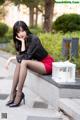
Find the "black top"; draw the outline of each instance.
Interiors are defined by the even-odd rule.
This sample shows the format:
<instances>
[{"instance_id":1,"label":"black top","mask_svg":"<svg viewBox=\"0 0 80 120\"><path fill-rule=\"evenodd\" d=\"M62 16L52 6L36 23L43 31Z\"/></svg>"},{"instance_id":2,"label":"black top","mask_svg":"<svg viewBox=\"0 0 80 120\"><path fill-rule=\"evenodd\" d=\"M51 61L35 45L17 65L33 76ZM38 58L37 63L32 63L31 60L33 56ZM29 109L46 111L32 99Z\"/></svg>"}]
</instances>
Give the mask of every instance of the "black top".
<instances>
[{"instance_id":1,"label":"black top","mask_svg":"<svg viewBox=\"0 0 80 120\"><path fill-rule=\"evenodd\" d=\"M17 53L16 58L19 63L23 60L26 60L35 59L39 61L46 57L48 54L48 53L43 47L38 37L32 34L30 34L27 40L27 46L25 51Z\"/></svg>"}]
</instances>

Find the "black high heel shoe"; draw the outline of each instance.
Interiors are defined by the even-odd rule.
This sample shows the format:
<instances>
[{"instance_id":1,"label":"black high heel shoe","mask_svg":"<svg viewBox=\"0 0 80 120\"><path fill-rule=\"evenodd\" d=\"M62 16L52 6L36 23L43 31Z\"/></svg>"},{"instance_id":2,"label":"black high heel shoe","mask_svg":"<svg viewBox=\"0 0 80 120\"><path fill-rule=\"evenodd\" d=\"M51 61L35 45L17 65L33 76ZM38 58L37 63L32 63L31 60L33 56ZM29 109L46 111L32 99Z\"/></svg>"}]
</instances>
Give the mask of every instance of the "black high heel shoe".
<instances>
[{"instance_id":1,"label":"black high heel shoe","mask_svg":"<svg viewBox=\"0 0 80 120\"><path fill-rule=\"evenodd\" d=\"M13 100L9 100L6 105L7 106L8 106L13 103L14 103L14 98Z\"/></svg>"},{"instance_id":2,"label":"black high heel shoe","mask_svg":"<svg viewBox=\"0 0 80 120\"><path fill-rule=\"evenodd\" d=\"M12 100L9 100L6 105L6 106L10 106L8 105L13 104L15 99L17 90L16 90L15 94Z\"/></svg>"},{"instance_id":3,"label":"black high heel shoe","mask_svg":"<svg viewBox=\"0 0 80 120\"><path fill-rule=\"evenodd\" d=\"M13 103L8 106L11 107L18 107L22 101L23 100L24 105L25 103L25 96L23 92L22 93L21 97L18 103Z\"/></svg>"}]
</instances>

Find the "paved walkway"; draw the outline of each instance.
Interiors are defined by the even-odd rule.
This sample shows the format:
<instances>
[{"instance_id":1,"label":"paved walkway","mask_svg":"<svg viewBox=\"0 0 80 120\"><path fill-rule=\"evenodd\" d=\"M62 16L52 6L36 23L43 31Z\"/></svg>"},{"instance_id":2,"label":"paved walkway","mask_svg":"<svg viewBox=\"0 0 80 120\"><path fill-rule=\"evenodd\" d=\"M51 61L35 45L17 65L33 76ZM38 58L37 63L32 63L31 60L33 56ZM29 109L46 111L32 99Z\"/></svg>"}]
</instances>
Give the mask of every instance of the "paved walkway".
<instances>
[{"instance_id":1,"label":"paved walkway","mask_svg":"<svg viewBox=\"0 0 80 120\"><path fill-rule=\"evenodd\" d=\"M26 120L25 116L26 118L26 112L23 112L26 110L20 108L22 108L25 106L20 106L22 107L11 109L13 108L6 107L6 105L5 105L8 99L8 96L10 92L12 81L13 72L15 67L15 64L11 63L8 70L5 69L4 66L7 60L7 58L11 55L4 53L6 52L2 52L1 50L0 55L0 120L3 118L6 118L6 114L7 115L7 119L10 120L23 120L21 119Z\"/></svg>"}]
</instances>

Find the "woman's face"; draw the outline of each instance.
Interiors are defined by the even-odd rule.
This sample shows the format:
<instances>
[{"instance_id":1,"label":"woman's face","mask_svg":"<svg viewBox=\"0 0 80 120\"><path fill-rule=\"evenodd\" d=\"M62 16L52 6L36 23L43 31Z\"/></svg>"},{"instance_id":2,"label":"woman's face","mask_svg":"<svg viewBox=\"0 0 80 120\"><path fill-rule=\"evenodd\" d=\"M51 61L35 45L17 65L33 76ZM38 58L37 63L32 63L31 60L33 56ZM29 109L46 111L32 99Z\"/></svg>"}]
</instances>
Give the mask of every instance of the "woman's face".
<instances>
[{"instance_id":1,"label":"woman's face","mask_svg":"<svg viewBox=\"0 0 80 120\"><path fill-rule=\"evenodd\" d=\"M20 30L17 34L17 37L22 38L24 41L26 37L27 38L26 30L25 32L20 26Z\"/></svg>"}]
</instances>

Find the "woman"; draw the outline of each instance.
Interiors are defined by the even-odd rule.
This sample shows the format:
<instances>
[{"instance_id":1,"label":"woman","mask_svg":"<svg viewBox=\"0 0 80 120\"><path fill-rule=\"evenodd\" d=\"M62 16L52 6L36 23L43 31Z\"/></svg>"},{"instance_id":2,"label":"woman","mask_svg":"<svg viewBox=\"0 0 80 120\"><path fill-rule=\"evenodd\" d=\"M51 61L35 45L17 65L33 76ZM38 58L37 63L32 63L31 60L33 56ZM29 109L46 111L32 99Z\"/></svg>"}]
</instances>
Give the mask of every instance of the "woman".
<instances>
[{"instance_id":1,"label":"woman","mask_svg":"<svg viewBox=\"0 0 80 120\"><path fill-rule=\"evenodd\" d=\"M13 37L15 48L17 52L16 57L15 56L8 59L6 67L8 67L9 64L12 59L17 59L17 62L14 74L12 87L10 96L10 100L8 101L7 106L11 107L15 107L20 105L21 101L24 100L24 96L25 97L23 92L22 91L25 80L27 74L27 70L28 68L40 74L51 74L52 70L52 63L54 60L43 47L38 37L32 34L29 30L26 24L22 21L18 21L14 24L13 29Z\"/></svg>"}]
</instances>

